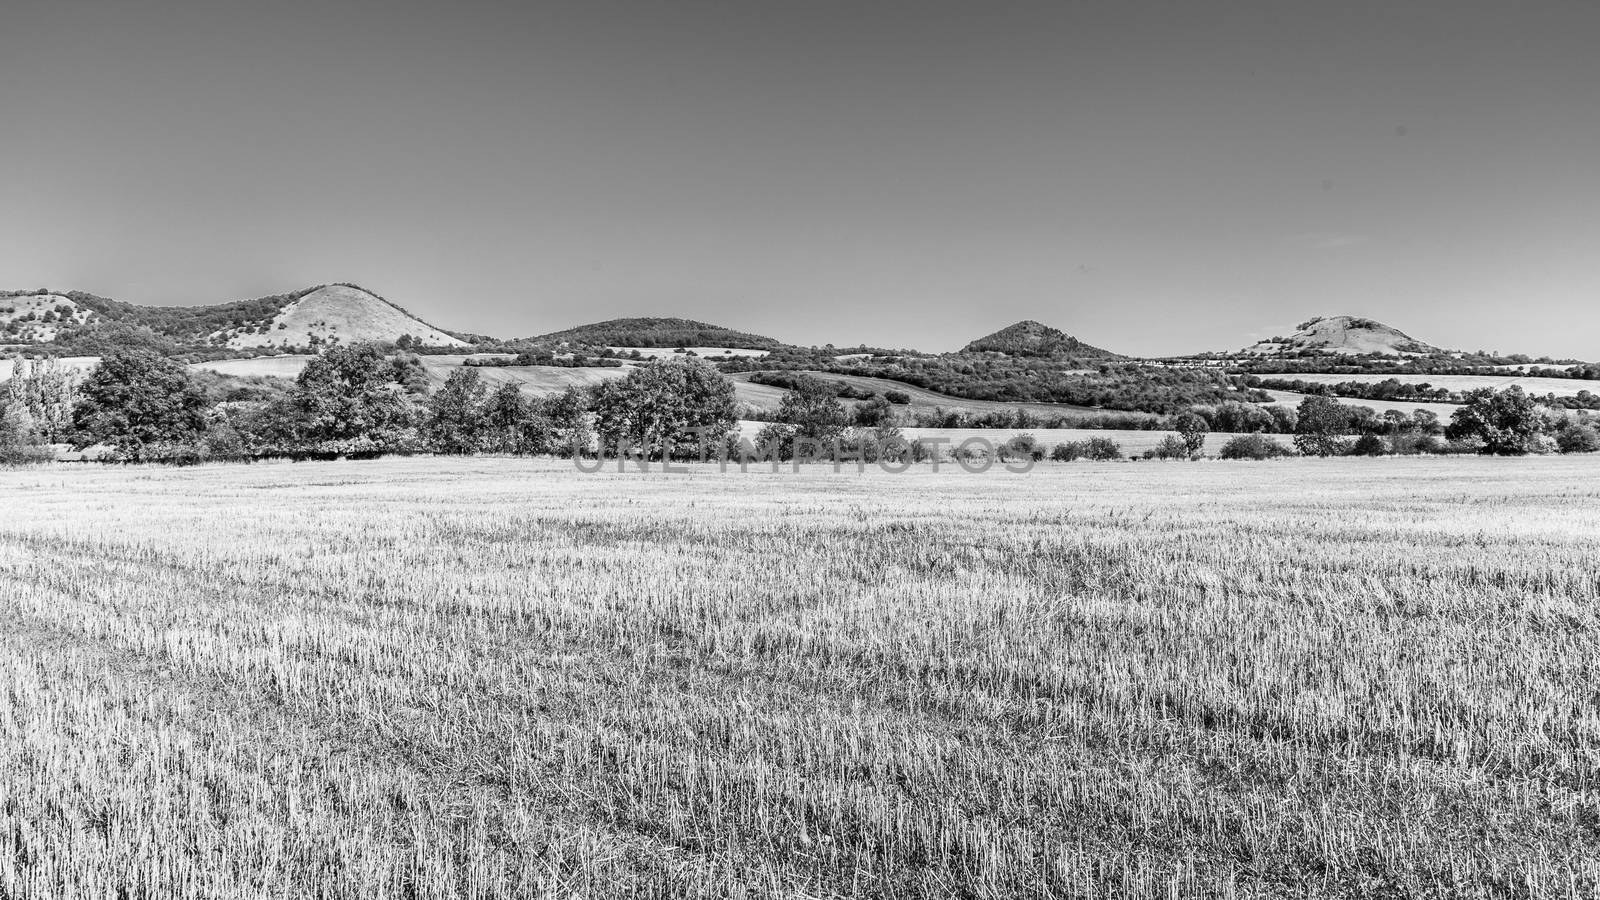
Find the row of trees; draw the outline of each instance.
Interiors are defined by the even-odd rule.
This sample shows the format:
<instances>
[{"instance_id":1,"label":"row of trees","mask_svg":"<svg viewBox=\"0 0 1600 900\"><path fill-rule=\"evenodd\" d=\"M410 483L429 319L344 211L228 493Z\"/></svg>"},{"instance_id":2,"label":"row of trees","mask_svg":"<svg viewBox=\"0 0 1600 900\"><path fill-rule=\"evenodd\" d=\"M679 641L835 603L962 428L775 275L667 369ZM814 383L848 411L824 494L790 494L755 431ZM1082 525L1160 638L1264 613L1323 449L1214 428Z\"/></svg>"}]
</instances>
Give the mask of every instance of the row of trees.
<instances>
[{"instance_id":1,"label":"row of trees","mask_svg":"<svg viewBox=\"0 0 1600 900\"><path fill-rule=\"evenodd\" d=\"M82 380L53 363L19 361L0 405L0 449L12 458L27 457L31 445L60 442L103 447L115 459L187 461L218 458L368 456L387 453L640 454L653 460L678 455L718 455L737 446L739 409L731 382L703 360L681 357L651 361L589 390L572 389L547 398L527 398L515 381L492 385L478 368L459 367L431 396L427 375L413 355L391 355L377 344L331 348L309 363L288 390L235 384L222 391L181 364L145 349L125 349L110 354ZM1170 458L1199 456L1211 431L1252 433L1224 455L1277 455L1288 447L1259 437L1267 432L1291 433L1295 451L1307 455L1475 451L1499 455L1600 450L1600 435L1592 424L1543 406L1518 389L1473 392L1447 425L1428 412L1376 414L1366 408L1345 406L1328 396L1309 396L1294 410L1227 403L1186 411L1162 420L1174 434L1147 455ZM795 377L774 418L758 435L755 446L794 447L798 442L857 454L899 439L892 403L881 397L847 408L833 384L814 378ZM1109 458L1113 443L1091 441L1058 450L1067 458Z\"/></svg>"}]
</instances>

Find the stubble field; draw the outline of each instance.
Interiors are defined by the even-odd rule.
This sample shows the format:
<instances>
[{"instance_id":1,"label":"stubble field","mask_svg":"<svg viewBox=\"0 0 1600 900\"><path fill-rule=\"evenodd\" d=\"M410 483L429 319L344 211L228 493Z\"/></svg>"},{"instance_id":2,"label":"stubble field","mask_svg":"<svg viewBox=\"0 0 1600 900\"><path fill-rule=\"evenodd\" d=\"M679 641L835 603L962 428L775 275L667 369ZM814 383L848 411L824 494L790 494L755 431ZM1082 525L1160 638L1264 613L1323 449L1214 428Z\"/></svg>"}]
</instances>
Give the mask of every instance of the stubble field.
<instances>
[{"instance_id":1,"label":"stubble field","mask_svg":"<svg viewBox=\"0 0 1600 900\"><path fill-rule=\"evenodd\" d=\"M1600 487L1593 458L1040 465L1032 474L734 473L577 475L567 463L501 459L286 464L179 469L64 467L0 473L0 897L944 897L1097 896L1590 897L1600 882Z\"/></svg>"}]
</instances>

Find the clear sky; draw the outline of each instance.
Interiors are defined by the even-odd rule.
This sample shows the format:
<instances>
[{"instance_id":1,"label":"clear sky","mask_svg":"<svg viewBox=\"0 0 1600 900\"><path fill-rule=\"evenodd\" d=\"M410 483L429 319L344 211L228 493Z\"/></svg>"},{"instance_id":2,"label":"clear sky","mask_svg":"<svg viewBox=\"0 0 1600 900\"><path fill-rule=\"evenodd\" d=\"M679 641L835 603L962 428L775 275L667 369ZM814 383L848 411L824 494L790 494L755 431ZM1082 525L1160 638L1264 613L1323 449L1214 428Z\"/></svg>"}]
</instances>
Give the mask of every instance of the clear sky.
<instances>
[{"instance_id":1,"label":"clear sky","mask_svg":"<svg viewBox=\"0 0 1600 900\"><path fill-rule=\"evenodd\" d=\"M1318 314L1371 315L1438 345L1597 359L1600 341L1600 4L1479 2L902 2L347 2L5 0L0 39L0 287L79 289L140 303L195 304L258 296L329 281L358 281L441 326L512 338L622 315L683 315L797 342L951 349L1020 318L1039 319L1109 349L1143 355L1238 347Z\"/></svg>"}]
</instances>

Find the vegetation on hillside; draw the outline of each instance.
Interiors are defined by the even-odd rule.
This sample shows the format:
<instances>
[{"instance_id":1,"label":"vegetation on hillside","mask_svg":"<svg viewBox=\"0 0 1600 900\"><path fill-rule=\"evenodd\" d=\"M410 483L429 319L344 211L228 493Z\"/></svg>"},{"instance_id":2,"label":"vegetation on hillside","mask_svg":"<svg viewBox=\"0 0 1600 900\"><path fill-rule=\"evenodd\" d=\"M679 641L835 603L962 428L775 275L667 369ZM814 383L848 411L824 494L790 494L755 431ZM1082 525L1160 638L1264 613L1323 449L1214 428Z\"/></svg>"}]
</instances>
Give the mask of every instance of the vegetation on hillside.
<instances>
[{"instance_id":1,"label":"vegetation on hillside","mask_svg":"<svg viewBox=\"0 0 1600 900\"><path fill-rule=\"evenodd\" d=\"M1117 358L1117 354L1092 346L1055 328L1030 320L1019 322L970 343L963 348L963 353L992 352L1024 356L1062 356L1075 359L1094 359Z\"/></svg>"},{"instance_id":2,"label":"vegetation on hillside","mask_svg":"<svg viewBox=\"0 0 1600 900\"><path fill-rule=\"evenodd\" d=\"M752 349L772 349L783 345L774 339L683 318L638 317L614 319L541 335L529 341L544 344L571 344L592 347L637 347L660 348L707 346Z\"/></svg>"}]
</instances>

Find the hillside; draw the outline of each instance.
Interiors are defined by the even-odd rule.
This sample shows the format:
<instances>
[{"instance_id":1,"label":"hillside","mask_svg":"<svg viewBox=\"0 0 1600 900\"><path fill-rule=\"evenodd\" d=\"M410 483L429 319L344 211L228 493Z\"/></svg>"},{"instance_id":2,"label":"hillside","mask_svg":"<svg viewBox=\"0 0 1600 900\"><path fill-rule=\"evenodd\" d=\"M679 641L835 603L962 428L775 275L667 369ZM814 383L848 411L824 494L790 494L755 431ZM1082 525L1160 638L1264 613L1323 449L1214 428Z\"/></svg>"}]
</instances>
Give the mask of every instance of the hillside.
<instances>
[{"instance_id":1,"label":"hillside","mask_svg":"<svg viewBox=\"0 0 1600 900\"><path fill-rule=\"evenodd\" d=\"M210 340L234 349L313 346L324 343L350 344L368 341L396 341L406 336L427 346L466 347L467 343L424 322L370 291L353 285L339 284L315 288L296 296L280 307L270 319L221 329L209 335Z\"/></svg>"},{"instance_id":2,"label":"hillside","mask_svg":"<svg viewBox=\"0 0 1600 900\"><path fill-rule=\"evenodd\" d=\"M468 343L422 321L374 293L352 284L321 285L290 293L202 306L142 306L78 291L62 292L41 291L0 294L0 343L41 344L60 342L70 349L73 343L91 341L96 333L128 336L131 330L147 330L181 348L224 347L235 349L305 347L323 343L352 343L370 340L393 342L406 335L428 346L466 347Z\"/></svg>"},{"instance_id":3,"label":"hillside","mask_svg":"<svg viewBox=\"0 0 1600 900\"><path fill-rule=\"evenodd\" d=\"M83 325L97 318L94 311L63 294L51 292L8 293L0 294L0 343L14 343L29 344L50 342L66 327Z\"/></svg>"},{"instance_id":4,"label":"hillside","mask_svg":"<svg viewBox=\"0 0 1600 900\"><path fill-rule=\"evenodd\" d=\"M1346 354L1429 355L1445 353L1441 349L1417 340L1395 328L1370 319L1348 316L1317 317L1299 326L1299 330L1290 336L1261 342L1247 348L1243 352L1253 354L1301 353L1306 351Z\"/></svg>"},{"instance_id":5,"label":"hillside","mask_svg":"<svg viewBox=\"0 0 1600 900\"><path fill-rule=\"evenodd\" d=\"M1117 354L1087 344L1057 329L1032 320L1024 320L969 343L963 348L963 352L999 352L1014 355L1047 356L1058 355L1103 358L1116 358Z\"/></svg>"},{"instance_id":6,"label":"hillside","mask_svg":"<svg viewBox=\"0 0 1600 900\"><path fill-rule=\"evenodd\" d=\"M541 343L567 343L591 346L618 346L644 348L705 347L768 350L784 345L774 339L697 321L679 318L640 317L614 319L541 335L531 340Z\"/></svg>"}]
</instances>

